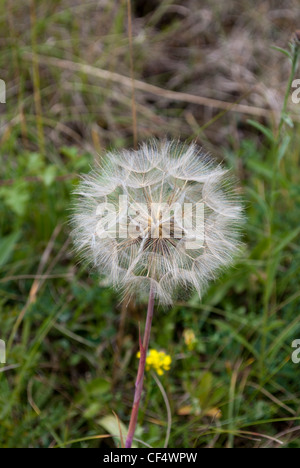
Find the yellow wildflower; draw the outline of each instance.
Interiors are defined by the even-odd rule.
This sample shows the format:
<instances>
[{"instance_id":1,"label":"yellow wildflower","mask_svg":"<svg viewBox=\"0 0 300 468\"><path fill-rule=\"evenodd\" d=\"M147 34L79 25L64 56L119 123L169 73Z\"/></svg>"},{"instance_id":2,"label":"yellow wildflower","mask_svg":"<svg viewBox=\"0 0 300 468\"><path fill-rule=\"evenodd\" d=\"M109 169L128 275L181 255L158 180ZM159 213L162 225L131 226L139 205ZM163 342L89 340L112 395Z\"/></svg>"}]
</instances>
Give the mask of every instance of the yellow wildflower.
<instances>
[{"instance_id":1,"label":"yellow wildflower","mask_svg":"<svg viewBox=\"0 0 300 468\"><path fill-rule=\"evenodd\" d=\"M185 331L184 329L183 335L185 343L188 349L190 350L194 349L195 346L197 342L197 339L193 330L191 329L186 329Z\"/></svg>"},{"instance_id":2,"label":"yellow wildflower","mask_svg":"<svg viewBox=\"0 0 300 468\"><path fill-rule=\"evenodd\" d=\"M170 355L168 355L163 351L158 351L154 349L150 349L147 355L146 360L146 370L148 371L152 369L159 375L163 375L164 371L166 371L170 370L170 368L172 360ZM136 357L140 358L140 352L138 352Z\"/></svg>"}]
</instances>

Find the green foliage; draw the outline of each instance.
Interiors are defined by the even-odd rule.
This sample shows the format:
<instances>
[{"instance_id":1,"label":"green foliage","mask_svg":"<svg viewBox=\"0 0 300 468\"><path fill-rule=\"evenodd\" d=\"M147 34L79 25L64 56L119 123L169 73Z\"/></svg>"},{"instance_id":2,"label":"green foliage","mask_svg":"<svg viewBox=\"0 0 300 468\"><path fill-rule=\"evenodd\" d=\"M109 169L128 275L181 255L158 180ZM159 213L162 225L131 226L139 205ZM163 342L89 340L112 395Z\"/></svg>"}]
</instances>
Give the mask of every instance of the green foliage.
<instances>
[{"instance_id":1,"label":"green foliage","mask_svg":"<svg viewBox=\"0 0 300 468\"><path fill-rule=\"evenodd\" d=\"M47 72L41 68L41 91L44 109L57 92L60 106L54 111L50 106L42 117L46 148L43 154L32 92L33 85L24 52L32 52L28 32L18 38L13 30L7 31L8 13L1 5L1 25L10 39L8 48L0 59L1 65L13 63L6 79L14 79L17 70L19 74L17 96L8 100L5 119L9 124L1 136L0 163L0 338L7 342L7 363L0 366L0 448L69 446L78 447L112 447L121 443L119 437L98 438L104 434L119 435L119 423L113 412L117 414L124 432L129 419L137 363L138 324L145 319L144 306L129 307L124 330L120 333L121 309L118 298L87 266L81 266L73 255L68 224L71 192L76 184L78 173L88 171L94 156L93 144L100 153L104 146L119 147L129 145L131 138L130 95L116 98L108 83L95 85L83 71L71 84L56 67ZM247 122L247 135L238 142L222 138L226 164L234 169L241 182L246 207L245 248L238 264L212 285L202 301L195 295L176 304L171 311L156 310L151 343L157 349L164 349L172 358L172 367L160 379L168 397L172 415L170 447L246 447L279 445L268 438L278 437L285 447L300 447L296 429L299 424L299 367L290 361L292 340L300 338L300 258L299 235L300 178L299 123L291 125L291 118L284 107L279 125L252 119ZM50 40L40 40L37 52L64 58L65 50L75 61L84 47L77 16L68 8L57 8L62 2L35 2L43 6L45 14L32 26L41 38L51 25L57 42L53 51ZM155 448L163 446L167 429L167 413L161 392L151 374L147 372L144 398L136 437ZM144 135L160 132L176 137L190 111L172 104L144 105L141 113L149 118L154 130L143 125ZM124 34L126 11L123 4L114 15L109 1L103 12L110 20L101 43L106 52L100 53L97 65L109 68L105 60L108 55L113 63L115 50L128 50ZM164 41L180 27L180 21L162 22L167 2L162 2L149 19L149 29L160 24L155 42ZM144 66L150 56L141 36L136 46L135 74L139 79L145 76ZM197 340L190 350L183 339L185 329L193 329ZM87 112L82 118L72 106L72 92ZM208 137L197 124L190 138ZM168 87L169 73L157 77L160 85ZM80 133L85 125L92 137L82 141ZM60 127L59 123L68 126L69 134L62 139ZM103 142L93 130L96 123L102 128ZM71 34L70 41L64 39L67 32Z\"/></svg>"}]
</instances>

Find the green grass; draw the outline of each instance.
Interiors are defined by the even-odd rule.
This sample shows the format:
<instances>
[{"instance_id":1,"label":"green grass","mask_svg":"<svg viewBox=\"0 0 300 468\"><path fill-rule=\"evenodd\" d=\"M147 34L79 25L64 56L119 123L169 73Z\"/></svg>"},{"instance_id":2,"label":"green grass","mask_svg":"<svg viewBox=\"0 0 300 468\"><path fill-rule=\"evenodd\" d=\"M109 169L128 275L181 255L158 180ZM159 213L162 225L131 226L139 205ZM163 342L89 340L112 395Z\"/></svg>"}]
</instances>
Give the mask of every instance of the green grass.
<instances>
[{"instance_id":1,"label":"green grass","mask_svg":"<svg viewBox=\"0 0 300 468\"><path fill-rule=\"evenodd\" d=\"M108 447L118 445L119 439L94 437L119 432L114 412L125 426L129 420L137 363L138 323L144 321L145 307L129 307L123 332L120 328L121 309L118 296L75 259L69 236L68 219L71 193L77 181L77 173L88 171L96 153L108 148L131 147L132 140L131 90L113 81L95 78L82 67L77 73L40 61L40 56L68 60L130 76L128 38L126 34L126 1L113 9L113 1L95 13L93 2L70 9L70 1L56 2L7 2L0 5L0 27L4 30L0 66L8 87L7 105L0 104L1 133L0 162L0 338L7 343L7 363L0 366L0 447ZM299 113L295 106L284 109L282 122L230 112L218 116L197 105L159 97L137 90L138 133L140 141L150 136L190 138L202 142L230 167L240 180L246 207L245 248L237 264L211 287L201 303L196 295L183 299L170 310L156 312L150 346L167 352L172 358L171 370L159 378L169 401L172 419L169 447L251 447L278 446L299 448L299 365L291 363L292 341L300 338L300 257L299 236L300 176L299 125L296 117L293 128L287 125L286 112ZM134 65L136 78L166 89L197 94L197 45L203 36L200 30L195 37L179 39L182 17L164 12L170 2L163 2L142 19L134 20ZM144 397L136 438L154 447L163 447L168 429L167 409L161 390L151 374L147 372ZM212 1L206 5L216 20L215 29L226 42L232 39L237 21L232 15L234 1L223 7ZM270 67L276 62L285 72L283 88L279 71L274 71L283 102L291 65L284 55L272 49L267 24L260 34L267 47L266 58ZM249 18L240 31L256 31L255 13L245 0L239 7ZM216 44L208 25L200 54L217 50L224 42ZM194 349L188 350L183 337L184 330L194 329L197 339ZM202 94L232 103L241 97L212 94L209 80ZM258 62L257 81L264 82L263 58L256 56ZM222 78L220 69L212 70L206 69L213 83ZM278 45L288 47L279 27L276 39ZM186 9L193 13L194 2L190 0ZM174 72L174 55L177 59L178 73Z\"/></svg>"}]
</instances>

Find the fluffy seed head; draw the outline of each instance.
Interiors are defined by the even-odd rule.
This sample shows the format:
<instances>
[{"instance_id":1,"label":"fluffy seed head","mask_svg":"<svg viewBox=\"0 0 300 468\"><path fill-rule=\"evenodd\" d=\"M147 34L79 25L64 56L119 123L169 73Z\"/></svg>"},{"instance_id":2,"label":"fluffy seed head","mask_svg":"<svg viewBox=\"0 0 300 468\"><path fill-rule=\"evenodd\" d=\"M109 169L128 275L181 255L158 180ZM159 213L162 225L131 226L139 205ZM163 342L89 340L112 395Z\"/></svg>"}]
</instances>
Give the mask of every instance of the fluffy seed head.
<instances>
[{"instance_id":1,"label":"fluffy seed head","mask_svg":"<svg viewBox=\"0 0 300 468\"><path fill-rule=\"evenodd\" d=\"M121 290L127 295L146 300L151 288L162 304L171 304L181 289L196 289L201 297L209 281L215 278L220 269L231 264L239 249L239 229L242 218L242 207L227 171L220 165L216 165L209 155L203 152L194 144L187 145L176 141L152 141L147 144L142 144L137 151L108 152L94 170L83 178L75 192L76 196L74 211L72 218L75 246L82 256L92 262L101 274L105 275L108 283Z\"/></svg>"}]
</instances>

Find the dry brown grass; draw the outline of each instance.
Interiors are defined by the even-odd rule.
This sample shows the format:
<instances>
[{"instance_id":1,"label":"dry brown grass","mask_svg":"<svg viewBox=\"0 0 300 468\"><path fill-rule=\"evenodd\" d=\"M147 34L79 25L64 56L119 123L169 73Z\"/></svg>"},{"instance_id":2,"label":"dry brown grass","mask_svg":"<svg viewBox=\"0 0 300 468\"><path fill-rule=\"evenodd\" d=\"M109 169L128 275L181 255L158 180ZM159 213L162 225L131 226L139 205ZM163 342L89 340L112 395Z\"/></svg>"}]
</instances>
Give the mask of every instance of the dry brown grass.
<instances>
[{"instance_id":1,"label":"dry brown grass","mask_svg":"<svg viewBox=\"0 0 300 468\"><path fill-rule=\"evenodd\" d=\"M299 24L300 15L297 0L288 0L282 7L276 1L266 1L253 5L246 1L230 0L226 2L189 0L181 4L171 1L160 2L158 8L153 1L133 2L133 52L138 124L139 140L154 135L208 138L217 144L222 143L232 134L238 139L244 137L246 113L267 118L280 108L289 66L286 59L270 46L286 47L292 33ZM98 149L109 144L132 143L131 86L123 86L124 80L130 82L130 64L128 43L126 2L92 1L84 4L73 0L62 0L58 2L36 2L35 48L40 56L39 63L42 106L41 110L50 144L77 143L79 139L91 142ZM10 20L2 31L1 45L6 55L14 51L15 62L0 73L8 83L9 119L18 118L23 123L34 115L33 88L34 77L28 54L32 55L32 37L29 2L10 2ZM215 117L220 110L225 110L234 103L238 103L237 112L229 113L202 132L201 127ZM89 71L97 69L107 72L103 79ZM69 61L62 66L61 59ZM166 90L160 93L158 88Z\"/></svg>"}]
</instances>

